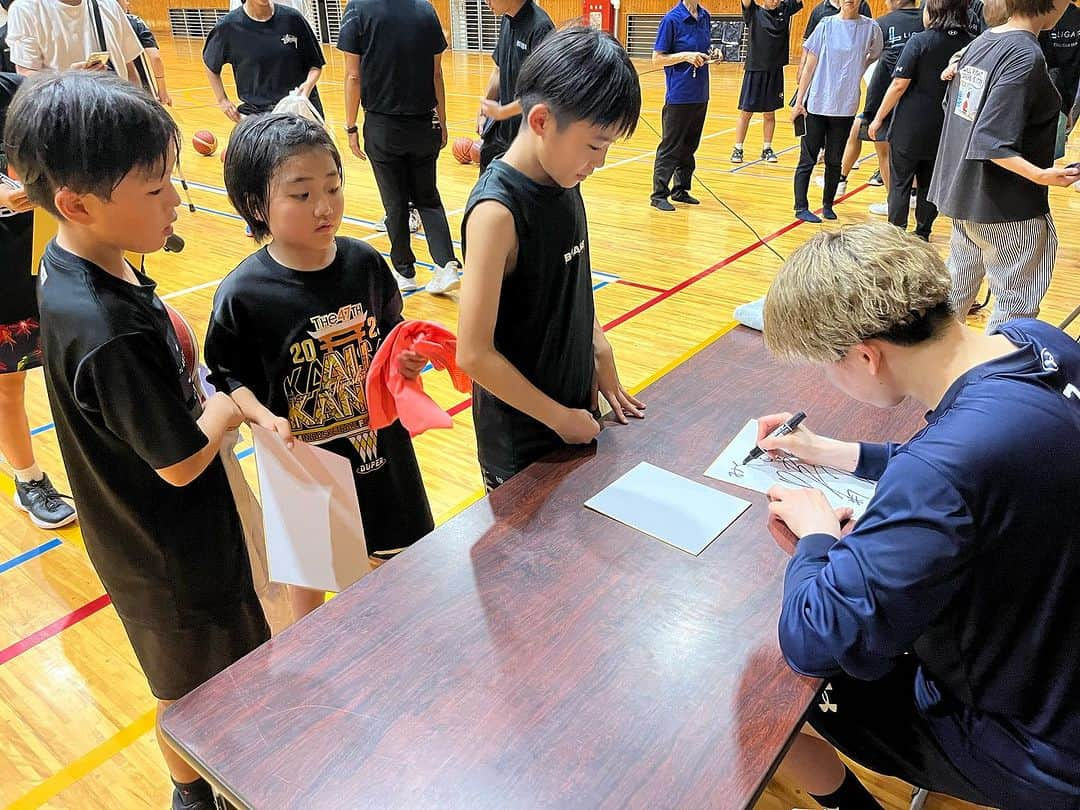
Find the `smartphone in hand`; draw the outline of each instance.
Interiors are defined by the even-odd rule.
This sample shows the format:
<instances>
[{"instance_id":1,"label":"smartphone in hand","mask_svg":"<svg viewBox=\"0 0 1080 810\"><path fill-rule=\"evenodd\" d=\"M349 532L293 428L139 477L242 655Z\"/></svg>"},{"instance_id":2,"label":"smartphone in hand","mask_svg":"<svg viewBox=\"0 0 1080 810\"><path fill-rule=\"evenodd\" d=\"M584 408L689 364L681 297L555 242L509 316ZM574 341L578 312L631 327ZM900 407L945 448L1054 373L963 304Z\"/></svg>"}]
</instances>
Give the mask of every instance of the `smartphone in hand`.
<instances>
[{"instance_id":1,"label":"smartphone in hand","mask_svg":"<svg viewBox=\"0 0 1080 810\"><path fill-rule=\"evenodd\" d=\"M94 52L89 54L86 60L86 69L93 69L102 66L107 66L110 56L108 52Z\"/></svg>"},{"instance_id":2,"label":"smartphone in hand","mask_svg":"<svg viewBox=\"0 0 1080 810\"><path fill-rule=\"evenodd\" d=\"M806 135L806 115L799 115L793 122L795 137L801 137Z\"/></svg>"}]
</instances>

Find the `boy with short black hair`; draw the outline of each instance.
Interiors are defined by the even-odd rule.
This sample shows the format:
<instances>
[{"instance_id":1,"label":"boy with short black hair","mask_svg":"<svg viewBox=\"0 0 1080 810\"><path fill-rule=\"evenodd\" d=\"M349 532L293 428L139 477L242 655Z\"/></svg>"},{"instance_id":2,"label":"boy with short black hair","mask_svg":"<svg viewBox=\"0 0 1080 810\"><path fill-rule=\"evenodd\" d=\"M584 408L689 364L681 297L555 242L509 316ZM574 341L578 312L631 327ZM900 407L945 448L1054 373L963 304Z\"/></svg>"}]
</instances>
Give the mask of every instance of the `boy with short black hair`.
<instances>
[{"instance_id":1,"label":"boy with short black hair","mask_svg":"<svg viewBox=\"0 0 1080 810\"><path fill-rule=\"evenodd\" d=\"M1068 186L1080 179L1080 170L1053 166L1061 99L1049 75L1037 37L1040 32L1056 25L1069 0L1010 0L1008 22L983 33L966 50L945 98L946 115L929 196L941 213L953 219L949 266L953 281L952 304L957 316L964 319L974 302L985 275L995 303L986 328L991 330L1011 318L1036 317L1051 278L1058 242L1049 206L1048 186Z\"/></svg>"},{"instance_id":2,"label":"boy with short black hair","mask_svg":"<svg viewBox=\"0 0 1080 810\"><path fill-rule=\"evenodd\" d=\"M231 202L248 224L256 241L272 240L233 270L218 287L204 349L214 387L231 395L248 421L279 434L288 444L298 438L347 458L353 471L367 549L376 564L386 560L433 530L434 524L409 432L398 421L376 432L370 428L365 386L373 357L390 332L403 320L403 299L387 263L370 244L337 234L344 212L342 163L332 137L319 123L288 114L271 114L244 121L231 135L224 179ZM295 619L323 604L324 592L289 586ZM417 378L427 361L415 352L404 352L397 360L403 377Z\"/></svg>"},{"instance_id":3,"label":"boy with short black hair","mask_svg":"<svg viewBox=\"0 0 1080 810\"><path fill-rule=\"evenodd\" d=\"M87 552L118 613L161 710L267 640L270 634L254 591L242 527L218 451L225 433L243 420L229 396L216 393L201 407L166 307L156 295L154 282L125 261L124 252L150 253L160 249L171 232L179 198L170 181L179 150L177 126L156 100L114 76L75 71L36 77L19 92L9 112L4 139L30 199L59 219L58 235L48 246L41 264L39 286L45 378L60 447L79 512ZM210 810L214 805L210 786L159 738L159 744L175 783L173 810Z\"/></svg>"},{"instance_id":4,"label":"boy with short black hair","mask_svg":"<svg viewBox=\"0 0 1080 810\"><path fill-rule=\"evenodd\" d=\"M634 131L641 108L639 78L623 47L609 35L578 26L553 34L534 52L524 66L517 87L525 117L516 138L503 158L495 160L481 177L467 202L462 239L466 263L460 303L457 364L475 380L473 406L479 458L486 485L492 490L535 461L564 445L591 443L601 429L595 414L599 391L609 401L619 422L626 423L626 414L640 418L644 407L621 386L611 348L595 315L586 214L578 184L603 164L612 142Z\"/></svg>"}]
</instances>

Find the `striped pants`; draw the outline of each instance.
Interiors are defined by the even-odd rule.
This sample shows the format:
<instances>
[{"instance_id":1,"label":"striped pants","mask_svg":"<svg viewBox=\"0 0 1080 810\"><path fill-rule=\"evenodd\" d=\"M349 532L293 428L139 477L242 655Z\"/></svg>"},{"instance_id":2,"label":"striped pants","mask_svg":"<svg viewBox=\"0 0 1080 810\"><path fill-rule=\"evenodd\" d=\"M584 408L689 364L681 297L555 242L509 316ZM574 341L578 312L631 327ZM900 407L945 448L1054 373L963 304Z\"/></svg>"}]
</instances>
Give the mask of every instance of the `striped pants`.
<instances>
[{"instance_id":1,"label":"striped pants","mask_svg":"<svg viewBox=\"0 0 1080 810\"><path fill-rule=\"evenodd\" d=\"M988 332L1005 321L1016 318L1033 318L1038 315L1041 301L1050 283L1058 244L1058 240L1052 217L1047 214L1033 219L1017 222L983 224L961 220L953 220L948 266L952 281L951 305L959 318L964 319L976 299L984 275L995 301L987 327Z\"/></svg>"}]
</instances>

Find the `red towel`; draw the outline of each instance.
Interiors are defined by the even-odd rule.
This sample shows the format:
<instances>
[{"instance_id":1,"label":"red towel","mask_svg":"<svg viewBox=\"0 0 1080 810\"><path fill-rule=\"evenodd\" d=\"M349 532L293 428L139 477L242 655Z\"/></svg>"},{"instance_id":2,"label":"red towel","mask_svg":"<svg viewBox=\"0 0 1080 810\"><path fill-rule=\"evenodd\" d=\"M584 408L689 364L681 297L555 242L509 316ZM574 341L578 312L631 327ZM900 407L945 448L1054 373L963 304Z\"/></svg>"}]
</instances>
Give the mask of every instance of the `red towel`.
<instances>
[{"instance_id":1,"label":"red towel","mask_svg":"<svg viewBox=\"0 0 1080 810\"><path fill-rule=\"evenodd\" d=\"M398 359L404 351L413 351L427 359L436 369L449 371L454 386L459 392L468 393L471 389L471 379L456 366L456 336L438 324L419 320L399 323L385 339L373 358L367 378L366 389L370 428L376 430L386 427L399 419L413 437L430 428L452 428L452 418L425 393L421 378L407 379L401 374Z\"/></svg>"}]
</instances>

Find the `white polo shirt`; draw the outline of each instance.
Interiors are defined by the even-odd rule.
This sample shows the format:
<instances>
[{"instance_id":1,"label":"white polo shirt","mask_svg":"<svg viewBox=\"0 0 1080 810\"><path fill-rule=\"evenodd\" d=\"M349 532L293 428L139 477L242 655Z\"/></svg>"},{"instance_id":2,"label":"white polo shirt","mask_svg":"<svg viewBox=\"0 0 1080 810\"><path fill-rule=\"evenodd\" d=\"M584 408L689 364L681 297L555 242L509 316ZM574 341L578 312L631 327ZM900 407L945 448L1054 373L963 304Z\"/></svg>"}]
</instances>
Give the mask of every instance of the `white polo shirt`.
<instances>
[{"instance_id":1,"label":"white polo shirt","mask_svg":"<svg viewBox=\"0 0 1080 810\"><path fill-rule=\"evenodd\" d=\"M76 5L69 5L58 0L19 0L9 8L7 41L10 48L12 61L18 66L34 70L66 70L74 63L84 61L92 53L102 50L88 0L82 0ZM142 48L120 5L114 0L98 0L106 44L113 66L126 79L126 65L142 53Z\"/></svg>"}]
</instances>

